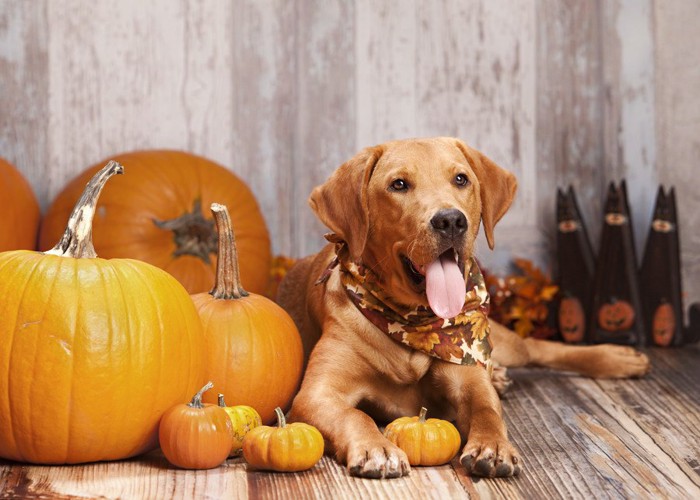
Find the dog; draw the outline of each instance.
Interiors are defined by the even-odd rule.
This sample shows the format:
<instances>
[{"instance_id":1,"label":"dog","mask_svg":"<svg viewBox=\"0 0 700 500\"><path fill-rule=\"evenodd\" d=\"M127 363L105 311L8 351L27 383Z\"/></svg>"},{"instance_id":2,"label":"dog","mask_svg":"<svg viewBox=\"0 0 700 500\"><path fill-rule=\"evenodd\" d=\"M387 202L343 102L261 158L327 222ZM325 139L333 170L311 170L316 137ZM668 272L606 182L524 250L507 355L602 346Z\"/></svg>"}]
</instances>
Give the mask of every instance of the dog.
<instances>
[{"instance_id":1,"label":"dog","mask_svg":"<svg viewBox=\"0 0 700 500\"><path fill-rule=\"evenodd\" d=\"M307 422L317 427L325 438L327 451L347 466L350 474L370 478L403 477L411 470L405 453L382 435L376 421L387 422L400 416L416 415L420 406L427 406L431 416L454 421L465 442L459 460L469 474L489 477L518 475L522 467L521 456L508 439L499 398L489 368L535 365L602 378L642 376L649 370L649 358L630 347L614 345L579 346L521 337L501 325L487 320L488 299L474 255L475 239L481 224L490 248L494 248L494 227L510 207L516 193L516 177L457 138L442 137L394 141L365 149L337 169L325 183L315 188L308 199L312 210L331 231L328 245L317 254L298 261L281 283L277 299L294 320L301 333L308 361L302 383L289 412L290 420ZM496 385L506 385L502 377Z\"/></svg>"}]
</instances>

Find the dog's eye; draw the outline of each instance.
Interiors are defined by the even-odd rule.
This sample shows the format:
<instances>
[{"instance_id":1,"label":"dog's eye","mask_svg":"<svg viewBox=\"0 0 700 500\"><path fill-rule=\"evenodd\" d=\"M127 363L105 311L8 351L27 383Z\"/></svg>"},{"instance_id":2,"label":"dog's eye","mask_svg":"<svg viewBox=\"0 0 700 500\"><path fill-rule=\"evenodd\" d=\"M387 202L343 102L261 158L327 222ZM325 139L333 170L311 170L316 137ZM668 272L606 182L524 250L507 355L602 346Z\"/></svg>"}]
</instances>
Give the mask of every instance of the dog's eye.
<instances>
[{"instance_id":1,"label":"dog's eye","mask_svg":"<svg viewBox=\"0 0 700 500\"><path fill-rule=\"evenodd\" d=\"M462 174L458 174L455 178L455 184L460 187L466 186L469 182L469 181L466 175Z\"/></svg>"},{"instance_id":2,"label":"dog's eye","mask_svg":"<svg viewBox=\"0 0 700 500\"><path fill-rule=\"evenodd\" d=\"M405 180L401 179L396 179L391 183L390 188L390 190L395 191L404 191L408 189L408 184Z\"/></svg>"}]
</instances>

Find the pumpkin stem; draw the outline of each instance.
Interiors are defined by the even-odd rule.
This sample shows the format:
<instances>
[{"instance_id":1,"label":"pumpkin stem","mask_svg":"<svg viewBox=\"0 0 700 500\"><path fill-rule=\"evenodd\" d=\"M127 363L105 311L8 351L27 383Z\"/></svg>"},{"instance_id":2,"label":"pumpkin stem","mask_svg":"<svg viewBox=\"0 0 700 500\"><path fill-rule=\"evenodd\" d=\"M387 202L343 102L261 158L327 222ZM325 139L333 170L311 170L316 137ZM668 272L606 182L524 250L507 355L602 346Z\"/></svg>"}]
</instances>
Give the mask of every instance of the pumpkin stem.
<instances>
[{"instance_id":1,"label":"pumpkin stem","mask_svg":"<svg viewBox=\"0 0 700 500\"><path fill-rule=\"evenodd\" d=\"M225 409L226 405L224 399L224 395L220 393L218 395L218 406L220 407L224 407Z\"/></svg>"},{"instance_id":2,"label":"pumpkin stem","mask_svg":"<svg viewBox=\"0 0 700 500\"><path fill-rule=\"evenodd\" d=\"M205 392L213 387L213 384L210 380L206 385L199 390L193 397L190 403L188 403L188 406L199 409L203 408L202 399L204 391Z\"/></svg>"},{"instance_id":3,"label":"pumpkin stem","mask_svg":"<svg viewBox=\"0 0 700 500\"><path fill-rule=\"evenodd\" d=\"M241 282L235 236L233 231L229 214L226 206L214 202L210 207L216 223L218 234L218 252L217 269L214 287L209 293L216 299L238 299L250 295L247 291L243 289Z\"/></svg>"},{"instance_id":4,"label":"pumpkin stem","mask_svg":"<svg viewBox=\"0 0 700 500\"><path fill-rule=\"evenodd\" d=\"M426 419L427 410L425 407L421 407L419 415L419 422L421 423L425 423Z\"/></svg>"},{"instance_id":5,"label":"pumpkin stem","mask_svg":"<svg viewBox=\"0 0 700 500\"><path fill-rule=\"evenodd\" d=\"M280 407L275 407L275 412L277 416L278 422L278 428L282 428L286 426L286 419L284 414Z\"/></svg>"},{"instance_id":6,"label":"pumpkin stem","mask_svg":"<svg viewBox=\"0 0 700 500\"><path fill-rule=\"evenodd\" d=\"M167 220L159 220L153 219L153 223L160 229L173 231L173 238L176 248L172 255L178 257L184 255L189 255L199 258L206 264L210 264L210 254L215 254L217 250L217 236L214 227L214 221L205 218L201 209L201 199L195 199L191 213L187 212L175 218Z\"/></svg>"},{"instance_id":7,"label":"pumpkin stem","mask_svg":"<svg viewBox=\"0 0 700 500\"><path fill-rule=\"evenodd\" d=\"M123 166L117 162L112 160L107 163L100 171L96 173L88 183L80 198L74 207L68 221L66 229L58 243L50 250L46 251L45 254L77 258L97 258L92 239L92 223L98 198L107 180L117 174L123 174Z\"/></svg>"}]
</instances>

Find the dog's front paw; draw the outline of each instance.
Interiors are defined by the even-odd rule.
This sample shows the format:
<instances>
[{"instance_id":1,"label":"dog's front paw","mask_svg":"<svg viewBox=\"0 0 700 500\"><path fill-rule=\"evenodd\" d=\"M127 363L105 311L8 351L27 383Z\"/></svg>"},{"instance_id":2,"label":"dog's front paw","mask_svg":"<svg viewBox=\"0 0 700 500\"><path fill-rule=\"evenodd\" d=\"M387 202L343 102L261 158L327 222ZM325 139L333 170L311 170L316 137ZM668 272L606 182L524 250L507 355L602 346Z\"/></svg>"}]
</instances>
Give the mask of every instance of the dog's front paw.
<instances>
[{"instance_id":1,"label":"dog's front paw","mask_svg":"<svg viewBox=\"0 0 700 500\"><path fill-rule=\"evenodd\" d=\"M384 441L361 443L351 446L347 459L347 463L348 469L351 475L369 478L394 478L403 476L409 474L410 470L410 466L405 452L387 440Z\"/></svg>"},{"instance_id":2,"label":"dog's front paw","mask_svg":"<svg viewBox=\"0 0 700 500\"><path fill-rule=\"evenodd\" d=\"M489 477L497 477L514 476L519 474L521 470L521 460L518 453L512 445L506 440L495 440L482 442L476 441L467 443L459 460L470 475Z\"/></svg>"}]
</instances>

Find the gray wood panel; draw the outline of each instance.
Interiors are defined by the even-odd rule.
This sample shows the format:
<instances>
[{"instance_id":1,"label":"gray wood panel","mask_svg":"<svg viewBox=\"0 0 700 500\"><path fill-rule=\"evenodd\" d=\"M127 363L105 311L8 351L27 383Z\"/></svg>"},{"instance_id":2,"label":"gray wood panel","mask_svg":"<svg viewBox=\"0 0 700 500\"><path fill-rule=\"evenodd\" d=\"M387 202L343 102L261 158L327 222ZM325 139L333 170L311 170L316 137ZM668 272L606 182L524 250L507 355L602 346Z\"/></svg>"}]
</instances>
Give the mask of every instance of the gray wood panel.
<instances>
[{"instance_id":1,"label":"gray wood panel","mask_svg":"<svg viewBox=\"0 0 700 500\"><path fill-rule=\"evenodd\" d=\"M667 187L675 186L680 213L681 257L683 264L683 286L687 294L686 301L700 302L700 191L698 184L700 149L700 100L697 93L700 86L700 33L697 23L687 21L700 19L700 3L691 1L677 2L654 2L656 73L656 87L657 165L659 181Z\"/></svg>"},{"instance_id":2,"label":"gray wood panel","mask_svg":"<svg viewBox=\"0 0 700 500\"><path fill-rule=\"evenodd\" d=\"M4 2L0 8L0 155L18 168L32 185L41 204L46 205L50 193L45 177L49 168L49 134L48 121L49 87L46 75L49 42L47 28L48 23L46 7L43 2L15 2Z\"/></svg>"},{"instance_id":3,"label":"gray wood panel","mask_svg":"<svg viewBox=\"0 0 700 500\"><path fill-rule=\"evenodd\" d=\"M693 183L700 131L700 101L694 93L700 82L696 51L698 30L684 20L697 17L697 4L690 0L663 2L627 0L588 2L541 0L435 0L380 1L184 0L64 2L7 0L0 7L0 106L0 154L17 164L31 182L44 208L74 174L112 154L127 150L162 147L190 150L224 164L249 182L263 209L276 253L300 256L321 248L323 230L305 203L311 188L362 147L394 138L429 135L457 135L518 175L520 190L514 207L496 230L497 251L491 252L480 241L480 256L488 266L502 272L513 255L530 258L547 268L552 254L555 187L575 183L594 244L599 239L602 199L609 180L628 179L638 250L646 236L657 181L677 185L680 204L685 286L689 301L700 301L700 242L694 231L700 212L700 200Z\"/></svg>"}]
</instances>

